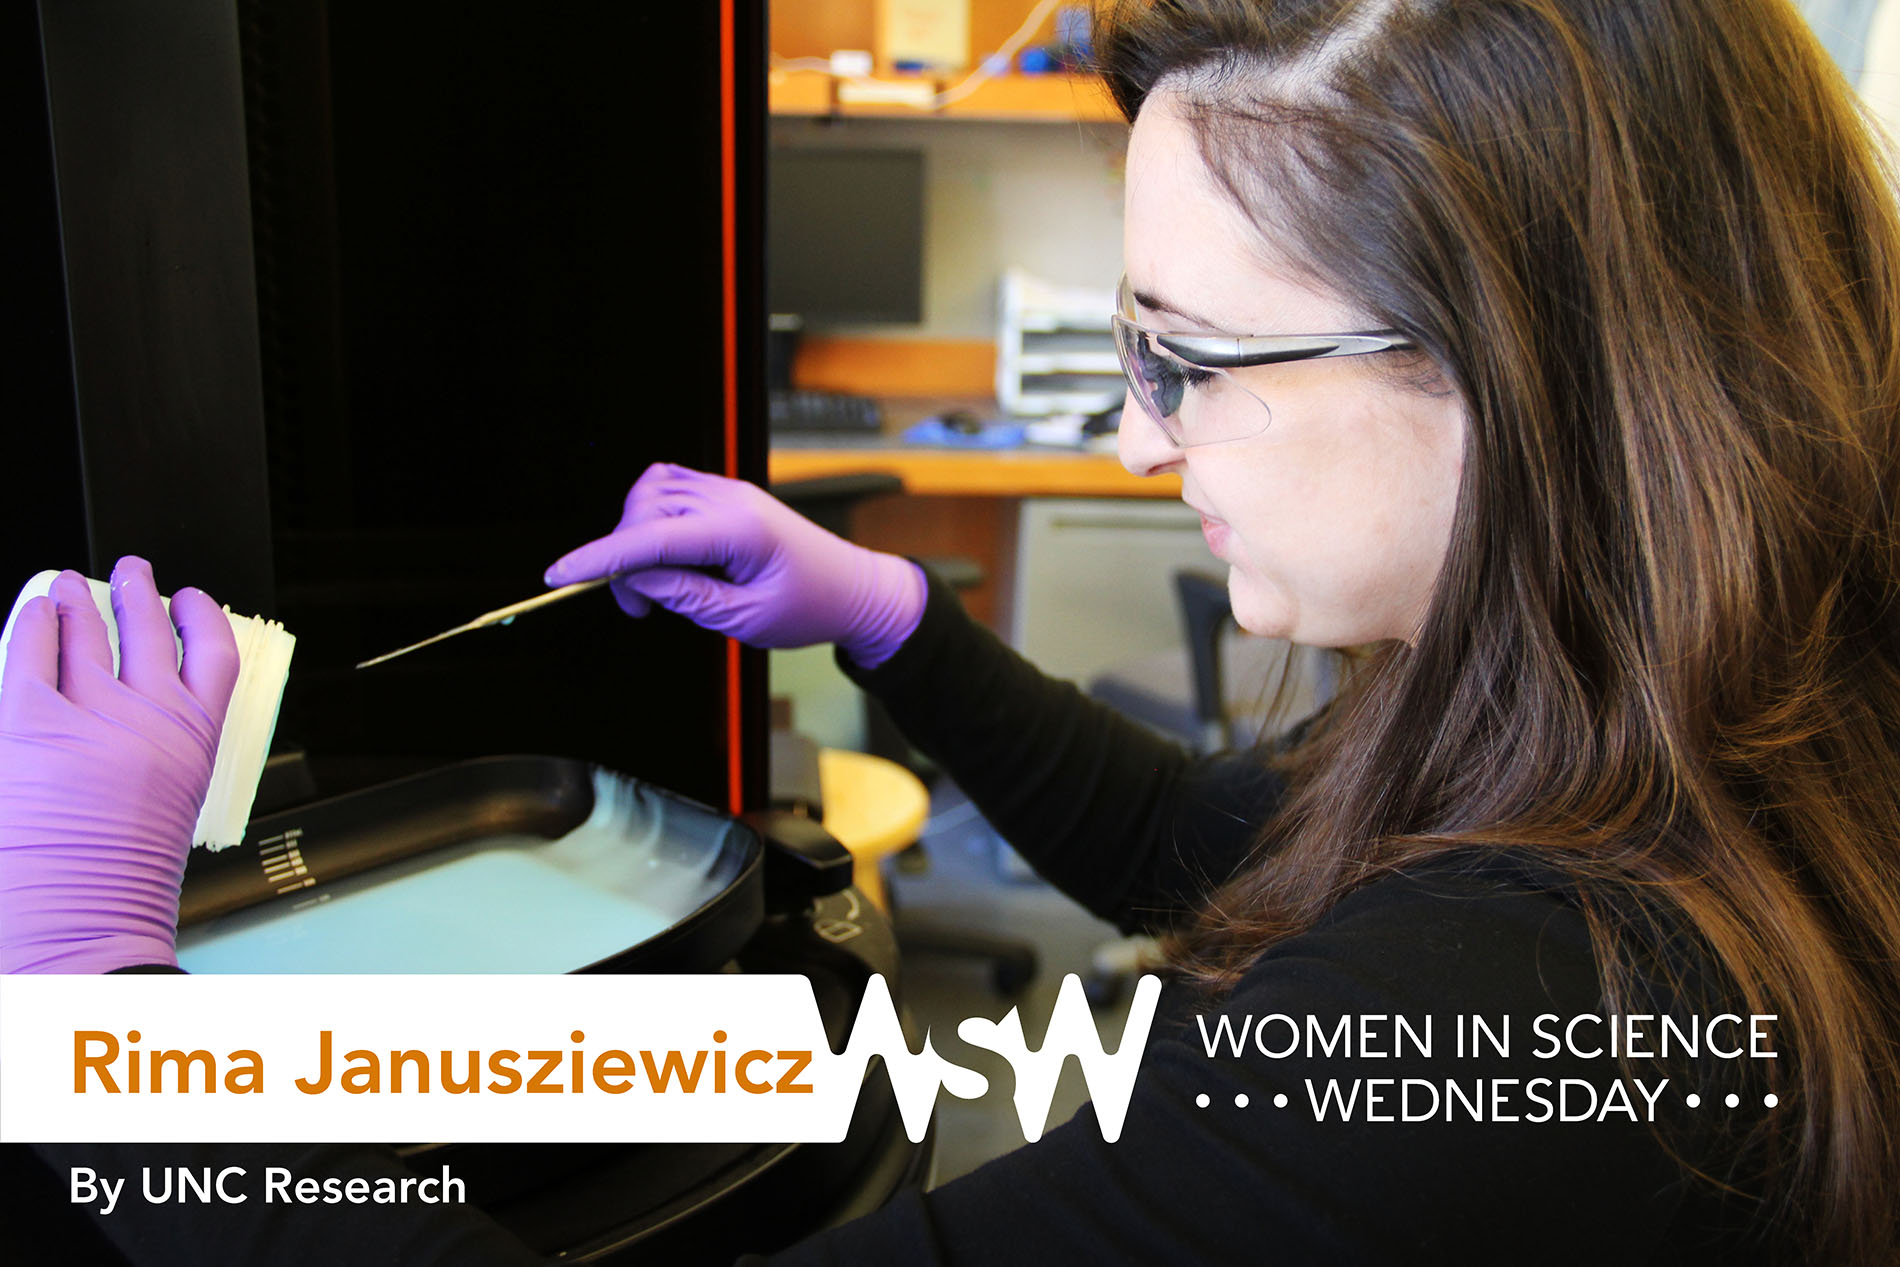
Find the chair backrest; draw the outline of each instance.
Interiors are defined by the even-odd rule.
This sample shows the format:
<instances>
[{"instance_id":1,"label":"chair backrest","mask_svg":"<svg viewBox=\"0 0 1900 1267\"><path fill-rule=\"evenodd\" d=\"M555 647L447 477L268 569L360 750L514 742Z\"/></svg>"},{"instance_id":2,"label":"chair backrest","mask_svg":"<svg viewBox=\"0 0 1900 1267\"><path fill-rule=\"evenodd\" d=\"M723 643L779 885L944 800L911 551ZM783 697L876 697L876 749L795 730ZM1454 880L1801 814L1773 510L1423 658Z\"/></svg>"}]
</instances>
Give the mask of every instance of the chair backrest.
<instances>
[{"instance_id":1,"label":"chair backrest","mask_svg":"<svg viewBox=\"0 0 1900 1267\"><path fill-rule=\"evenodd\" d=\"M768 491L791 508L836 535L850 540L851 514L857 505L868 498L902 492L905 487L900 476L886 472L865 472L774 482Z\"/></svg>"},{"instance_id":2,"label":"chair backrest","mask_svg":"<svg viewBox=\"0 0 1900 1267\"><path fill-rule=\"evenodd\" d=\"M1233 740L1225 702L1221 655L1222 634L1234 621L1225 579L1201 571L1179 570L1173 577L1183 625L1184 643L1188 655L1195 713L1208 733L1214 747L1227 747Z\"/></svg>"},{"instance_id":3,"label":"chair backrest","mask_svg":"<svg viewBox=\"0 0 1900 1267\"><path fill-rule=\"evenodd\" d=\"M1195 715L1202 729L1205 749L1228 748L1258 737L1248 731L1247 719L1238 717L1227 693L1225 652L1235 649L1228 635L1238 630L1224 579L1208 573L1186 570L1176 572L1174 577L1188 657ZM1302 682L1300 689L1311 692L1304 706L1315 711L1329 702L1339 687L1339 656L1322 648L1281 646L1285 656L1291 658L1279 667ZM1297 691L1291 704L1301 706L1301 697ZM1249 671L1249 664L1243 663L1242 672Z\"/></svg>"},{"instance_id":4,"label":"chair backrest","mask_svg":"<svg viewBox=\"0 0 1900 1267\"><path fill-rule=\"evenodd\" d=\"M1220 744L1224 748L1231 737L1226 733L1227 702L1220 664L1220 636L1233 621L1233 607L1227 598L1227 582L1207 572L1182 572L1174 573L1174 596L1180 600L1184 641L1188 647L1188 665L1193 685L1193 709L1205 727L1220 728Z\"/></svg>"}]
</instances>

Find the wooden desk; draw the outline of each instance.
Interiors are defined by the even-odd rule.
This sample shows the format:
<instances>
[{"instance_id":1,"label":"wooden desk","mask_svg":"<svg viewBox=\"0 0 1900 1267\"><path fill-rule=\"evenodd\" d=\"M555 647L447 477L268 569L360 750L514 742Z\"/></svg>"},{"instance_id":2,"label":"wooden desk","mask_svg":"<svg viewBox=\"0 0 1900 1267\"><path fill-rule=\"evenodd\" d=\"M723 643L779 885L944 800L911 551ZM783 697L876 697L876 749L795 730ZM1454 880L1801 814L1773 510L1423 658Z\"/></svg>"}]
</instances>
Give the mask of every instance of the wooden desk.
<instances>
[{"instance_id":1,"label":"wooden desk","mask_svg":"<svg viewBox=\"0 0 1900 1267\"><path fill-rule=\"evenodd\" d=\"M919 557L972 557L985 568L985 582L961 596L972 614L1003 636L1009 635L1016 557L1019 501L1031 497L1093 497L1177 499L1181 491L1178 476L1143 478L1128 474L1113 453L1036 449L993 451L927 449L886 440L882 445L853 448L774 446L767 467L772 482L867 472L890 472L905 481L905 495L868 500L853 516L853 539L873 548ZM890 410L898 426L916 418L898 422L909 410Z\"/></svg>"},{"instance_id":2,"label":"wooden desk","mask_svg":"<svg viewBox=\"0 0 1900 1267\"><path fill-rule=\"evenodd\" d=\"M769 453L768 476L770 482L869 472L899 474L911 496L1014 498L1045 496L1179 498L1181 490L1178 476L1136 477L1123 468L1113 449L1088 451L1042 447L1002 450L931 448L903 443L902 432L927 417L954 409L985 418L996 416L998 402L991 396L937 394L910 396L879 396L885 415L884 433L855 448L775 440ZM931 344L926 360L942 360Z\"/></svg>"},{"instance_id":3,"label":"wooden desk","mask_svg":"<svg viewBox=\"0 0 1900 1267\"><path fill-rule=\"evenodd\" d=\"M1012 498L1048 496L1178 498L1181 491L1178 476L1143 478L1127 473L1113 453L1034 449L995 451L925 449L911 445L844 449L775 447L768 457L771 482L866 472L888 472L900 476L912 496L989 497Z\"/></svg>"}]
</instances>

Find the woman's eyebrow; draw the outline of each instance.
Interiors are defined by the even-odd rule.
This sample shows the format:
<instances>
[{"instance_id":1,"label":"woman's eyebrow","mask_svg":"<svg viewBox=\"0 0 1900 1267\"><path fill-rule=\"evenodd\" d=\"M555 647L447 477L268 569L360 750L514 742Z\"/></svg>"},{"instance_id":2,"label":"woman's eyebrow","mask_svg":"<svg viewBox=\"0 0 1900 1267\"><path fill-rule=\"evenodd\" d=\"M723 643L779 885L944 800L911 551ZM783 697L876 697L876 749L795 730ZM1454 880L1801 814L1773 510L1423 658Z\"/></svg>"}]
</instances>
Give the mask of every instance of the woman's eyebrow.
<instances>
[{"instance_id":1,"label":"woman's eyebrow","mask_svg":"<svg viewBox=\"0 0 1900 1267\"><path fill-rule=\"evenodd\" d=\"M1210 332L1222 330L1220 324L1199 314L1187 311L1149 292L1138 290L1131 290L1133 297L1140 306L1150 311L1169 314L1188 322L1200 330Z\"/></svg>"}]
</instances>

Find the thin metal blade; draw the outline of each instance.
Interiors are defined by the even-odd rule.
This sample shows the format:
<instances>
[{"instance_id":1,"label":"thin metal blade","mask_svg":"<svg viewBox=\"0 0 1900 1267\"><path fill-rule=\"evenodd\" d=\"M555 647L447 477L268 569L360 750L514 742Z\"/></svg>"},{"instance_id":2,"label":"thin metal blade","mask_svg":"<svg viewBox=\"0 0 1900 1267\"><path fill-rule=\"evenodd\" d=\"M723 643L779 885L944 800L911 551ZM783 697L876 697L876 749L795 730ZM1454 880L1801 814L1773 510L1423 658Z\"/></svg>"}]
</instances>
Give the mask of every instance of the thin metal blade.
<instances>
[{"instance_id":1,"label":"thin metal blade","mask_svg":"<svg viewBox=\"0 0 1900 1267\"><path fill-rule=\"evenodd\" d=\"M360 670L389 660L462 633L492 625L509 623L517 616L604 586L616 578L610 576L563 586L526 600L485 613L468 622L413 644L359 663L355 667Z\"/></svg>"},{"instance_id":2,"label":"thin metal blade","mask_svg":"<svg viewBox=\"0 0 1900 1267\"><path fill-rule=\"evenodd\" d=\"M475 621L439 633L423 640L359 663L355 667L360 670L401 656L448 638L483 626Z\"/></svg>"}]
</instances>

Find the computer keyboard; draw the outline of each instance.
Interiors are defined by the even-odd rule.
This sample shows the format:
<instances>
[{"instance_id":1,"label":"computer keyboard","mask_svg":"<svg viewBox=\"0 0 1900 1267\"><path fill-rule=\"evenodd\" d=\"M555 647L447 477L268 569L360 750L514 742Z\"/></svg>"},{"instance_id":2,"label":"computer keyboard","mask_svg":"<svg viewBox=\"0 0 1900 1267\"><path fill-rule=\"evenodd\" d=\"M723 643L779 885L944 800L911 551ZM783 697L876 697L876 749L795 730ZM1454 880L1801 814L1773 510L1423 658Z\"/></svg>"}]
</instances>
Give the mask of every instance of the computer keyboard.
<instances>
[{"instance_id":1,"label":"computer keyboard","mask_svg":"<svg viewBox=\"0 0 1900 1267\"><path fill-rule=\"evenodd\" d=\"M877 433L883 426L882 410L874 399L850 394L801 389L773 390L769 395L769 426L772 431L841 432Z\"/></svg>"}]
</instances>

